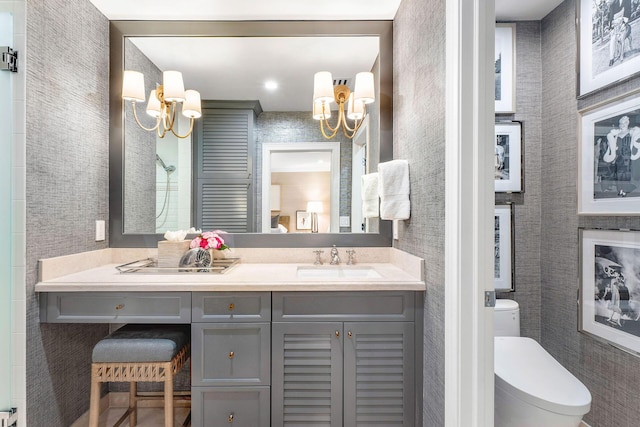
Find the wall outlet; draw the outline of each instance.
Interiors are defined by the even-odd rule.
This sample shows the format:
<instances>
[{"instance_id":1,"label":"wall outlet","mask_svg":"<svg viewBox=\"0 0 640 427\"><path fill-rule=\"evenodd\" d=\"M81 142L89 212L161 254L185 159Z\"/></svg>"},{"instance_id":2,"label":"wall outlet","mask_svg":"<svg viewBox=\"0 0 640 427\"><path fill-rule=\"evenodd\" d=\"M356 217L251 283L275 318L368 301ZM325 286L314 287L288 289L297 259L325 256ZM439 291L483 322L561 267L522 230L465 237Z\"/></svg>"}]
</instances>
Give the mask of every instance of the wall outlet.
<instances>
[{"instance_id":1,"label":"wall outlet","mask_svg":"<svg viewBox=\"0 0 640 427\"><path fill-rule=\"evenodd\" d=\"M349 227L350 225L350 217L348 216L340 216L339 219L339 226L342 227Z\"/></svg>"},{"instance_id":2,"label":"wall outlet","mask_svg":"<svg viewBox=\"0 0 640 427\"><path fill-rule=\"evenodd\" d=\"M95 241L104 241L106 237L105 236L106 232L105 229L106 225L104 220L96 220L96 222Z\"/></svg>"}]
</instances>

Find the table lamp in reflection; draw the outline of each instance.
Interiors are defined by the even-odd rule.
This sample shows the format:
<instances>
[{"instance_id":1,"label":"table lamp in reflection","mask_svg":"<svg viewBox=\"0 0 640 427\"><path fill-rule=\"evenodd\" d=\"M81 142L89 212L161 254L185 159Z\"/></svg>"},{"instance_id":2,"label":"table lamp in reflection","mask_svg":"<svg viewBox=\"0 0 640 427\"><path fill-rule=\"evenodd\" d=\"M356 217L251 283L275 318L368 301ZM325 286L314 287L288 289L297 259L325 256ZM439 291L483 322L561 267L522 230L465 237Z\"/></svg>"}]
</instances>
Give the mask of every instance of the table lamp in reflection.
<instances>
[{"instance_id":1,"label":"table lamp in reflection","mask_svg":"<svg viewBox=\"0 0 640 427\"><path fill-rule=\"evenodd\" d=\"M318 233L318 213L323 213L323 205L321 201L309 201L307 204L307 212L311 214L311 229L312 233Z\"/></svg>"}]
</instances>

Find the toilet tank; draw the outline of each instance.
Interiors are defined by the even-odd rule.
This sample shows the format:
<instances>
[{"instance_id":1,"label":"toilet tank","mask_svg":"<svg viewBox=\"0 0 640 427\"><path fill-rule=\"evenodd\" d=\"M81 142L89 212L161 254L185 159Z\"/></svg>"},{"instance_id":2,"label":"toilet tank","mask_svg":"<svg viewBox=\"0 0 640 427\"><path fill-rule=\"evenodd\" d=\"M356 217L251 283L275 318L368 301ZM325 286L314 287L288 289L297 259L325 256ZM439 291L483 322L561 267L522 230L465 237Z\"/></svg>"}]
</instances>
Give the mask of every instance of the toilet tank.
<instances>
[{"instance_id":1,"label":"toilet tank","mask_svg":"<svg viewBox=\"0 0 640 427\"><path fill-rule=\"evenodd\" d=\"M520 327L519 306L517 302L507 299L497 299L494 309L494 336L520 336Z\"/></svg>"}]
</instances>

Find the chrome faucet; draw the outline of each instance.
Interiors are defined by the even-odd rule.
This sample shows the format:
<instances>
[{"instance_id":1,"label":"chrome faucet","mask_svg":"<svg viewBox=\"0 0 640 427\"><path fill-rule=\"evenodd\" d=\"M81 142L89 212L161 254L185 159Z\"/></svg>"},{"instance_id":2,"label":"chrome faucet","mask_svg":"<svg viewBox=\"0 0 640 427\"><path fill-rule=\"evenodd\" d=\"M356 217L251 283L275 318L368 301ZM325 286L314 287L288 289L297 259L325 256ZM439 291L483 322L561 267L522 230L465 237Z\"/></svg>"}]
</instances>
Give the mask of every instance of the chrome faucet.
<instances>
[{"instance_id":1,"label":"chrome faucet","mask_svg":"<svg viewBox=\"0 0 640 427\"><path fill-rule=\"evenodd\" d=\"M347 250L348 258L347 265L353 265L356 263L355 259L355 255L356 251L354 250Z\"/></svg>"},{"instance_id":2,"label":"chrome faucet","mask_svg":"<svg viewBox=\"0 0 640 427\"><path fill-rule=\"evenodd\" d=\"M322 265L323 263L321 258L321 254L325 252L321 250L314 250L313 253L315 253L316 257L314 264L315 265Z\"/></svg>"},{"instance_id":3,"label":"chrome faucet","mask_svg":"<svg viewBox=\"0 0 640 427\"><path fill-rule=\"evenodd\" d=\"M331 258L330 264L333 265L338 265L340 264L340 260L338 250L335 245L334 244L330 252L330 260Z\"/></svg>"}]
</instances>

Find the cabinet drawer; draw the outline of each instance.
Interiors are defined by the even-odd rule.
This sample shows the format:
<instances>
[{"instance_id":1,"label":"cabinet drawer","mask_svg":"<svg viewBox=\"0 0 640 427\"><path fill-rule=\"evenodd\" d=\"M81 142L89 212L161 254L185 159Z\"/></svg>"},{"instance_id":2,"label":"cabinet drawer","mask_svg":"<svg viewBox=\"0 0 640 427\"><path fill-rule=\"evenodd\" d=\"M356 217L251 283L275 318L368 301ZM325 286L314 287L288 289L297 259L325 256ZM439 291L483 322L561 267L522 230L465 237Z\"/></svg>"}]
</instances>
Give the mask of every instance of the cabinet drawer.
<instances>
[{"instance_id":1,"label":"cabinet drawer","mask_svg":"<svg viewBox=\"0 0 640 427\"><path fill-rule=\"evenodd\" d=\"M192 323L192 385L268 385L270 381L270 324L242 324L214 324Z\"/></svg>"},{"instance_id":2,"label":"cabinet drawer","mask_svg":"<svg viewBox=\"0 0 640 427\"><path fill-rule=\"evenodd\" d=\"M46 298L46 303L41 303L41 318L42 322L63 323L190 323L191 315L191 293L186 292L56 292L54 293L41 293L39 298Z\"/></svg>"},{"instance_id":3,"label":"cabinet drawer","mask_svg":"<svg viewBox=\"0 0 640 427\"><path fill-rule=\"evenodd\" d=\"M246 293L228 292L193 292L192 318L193 322L269 322L271 319L271 294L268 292Z\"/></svg>"},{"instance_id":4,"label":"cabinet drawer","mask_svg":"<svg viewBox=\"0 0 640 427\"><path fill-rule=\"evenodd\" d=\"M292 321L414 321L414 314L415 296L414 292L283 292L273 293L273 322Z\"/></svg>"},{"instance_id":5,"label":"cabinet drawer","mask_svg":"<svg viewBox=\"0 0 640 427\"><path fill-rule=\"evenodd\" d=\"M192 387L192 423L193 427L231 426L236 427L270 427L270 398L269 387Z\"/></svg>"}]
</instances>

